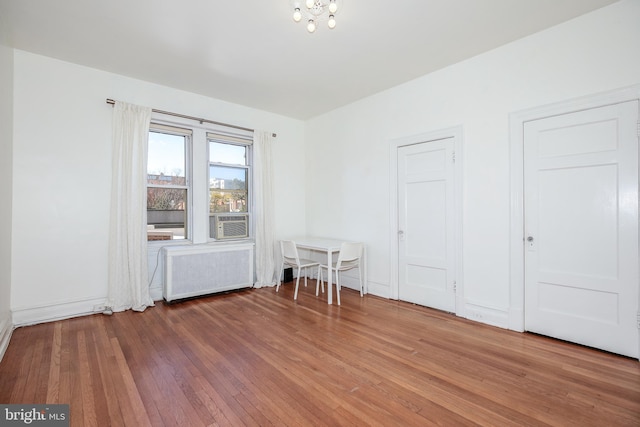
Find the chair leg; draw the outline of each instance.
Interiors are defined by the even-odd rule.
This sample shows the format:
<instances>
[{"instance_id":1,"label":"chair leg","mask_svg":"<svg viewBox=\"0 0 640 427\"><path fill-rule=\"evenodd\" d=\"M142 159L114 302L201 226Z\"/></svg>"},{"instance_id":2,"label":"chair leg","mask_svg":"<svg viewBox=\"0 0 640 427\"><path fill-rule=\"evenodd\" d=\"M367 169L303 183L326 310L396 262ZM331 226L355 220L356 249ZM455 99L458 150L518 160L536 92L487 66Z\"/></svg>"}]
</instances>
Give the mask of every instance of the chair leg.
<instances>
[{"instance_id":1,"label":"chair leg","mask_svg":"<svg viewBox=\"0 0 640 427\"><path fill-rule=\"evenodd\" d=\"M323 280L322 269L320 265L318 267L317 279L316 288L316 296L318 296L318 290L320 286L324 295L325 289Z\"/></svg>"},{"instance_id":2,"label":"chair leg","mask_svg":"<svg viewBox=\"0 0 640 427\"><path fill-rule=\"evenodd\" d=\"M336 286L337 304L340 305L341 305L340 298L340 293L341 287L339 281L339 273L336 269Z\"/></svg>"},{"instance_id":3,"label":"chair leg","mask_svg":"<svg viewBox=\"0 0 640 427\"><path fill-rule=\"evenodd\" d=\"M297 300L298 290L300 278L300 268L298 268L297 274L296 285L294 295L294 300Z\"/></svg>"},{"instance_id":4,"label":"chair leg","mask_svg":"<svg viewBox=\"0 0 640 427\"><path fill-rule=\"evenodd\" d=\"M362 275L361 267L359 265L358 267L359 276L360 292L360 296L363 297L364 291L364 285Z\"/></svg>"},{"instance_id":5,"label":"chair leg","mask_svg":"<svg viewBox=\"0 0 640 427\"><path fill-rule=\"evenodd\" d=\"M278 276L278 280L276 290L277 293L279 290L279 286L280 288L281 284L280 276ZM283 272L284 268L284 261L281 265L280 270L278 271Z\"/></svg>"},{"instance_id":6,"label":"chair leg","mask_svg":"<svg viewBox=\"0 0 640 427\"><path fill-rule=\"evenodd\" d=\"M305 280L305 287L307 287L307 275L308 275L307 271L307 267L304 268Z\"/></svg>"},{"instance_id":7,"label":"chair leg","mask_svg":"<svg viewBox=\"0 0 640 427\"><path fill-rule=\"evenodd\" d=\"M318 296L318 292L320 286L321 287L323 295L325 293L325 289L323 279L321 266L319 264L318 269L317 277L316 290L316 296Z\"/></svg>"}]
</instances>

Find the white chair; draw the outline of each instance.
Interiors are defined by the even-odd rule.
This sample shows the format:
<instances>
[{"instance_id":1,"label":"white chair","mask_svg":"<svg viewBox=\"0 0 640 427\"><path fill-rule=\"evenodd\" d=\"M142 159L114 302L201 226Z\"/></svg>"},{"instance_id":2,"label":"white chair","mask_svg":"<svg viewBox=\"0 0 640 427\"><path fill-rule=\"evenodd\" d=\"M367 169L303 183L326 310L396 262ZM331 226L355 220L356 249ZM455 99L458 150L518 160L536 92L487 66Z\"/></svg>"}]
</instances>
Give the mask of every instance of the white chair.
<instances>
[{"instance_id":1,"label":"white chair","mask_svg":"<svg viewBox=\"0 0 640 427\"><path fill-rule=\"evenodd\" d=\"M363 282L361 262L363 251L363 244L361 243L344 242L342 243L337 262L333 263L331 267L332 271L335 272L335 278L337 301L338 305L340 305L340 291L341 287L340 282L340 272L356 268L358 268L360 289L360 295L363 296L364 283ZM318 283L316 287L316 295L318 295L318 284L322 284L324 293L324 286L322 276L322 268L328 269L329 267L321 264L318 268Z\"/></svg>"},{"instance_id":2,"label":"white chair","mask_svg":"<svg viewBox=\"0 0 640 427\"><path fill-rule=\"evenodd\" d=\"M319 262L306 259L300 259L298 254L297 247L294 241L282 241L280 242L282 257L282 262L280 272L284 270L285 265L288 266L297 268L297 276L294 297L295 301L297 298L301 270L304 269L305 279L305 288L307 285L307 268L319 265ZM278 284L275 291L278 292L281 283L278 279ZM324 285L323 290L324 292Z\"/></svg>"}]
</instances>

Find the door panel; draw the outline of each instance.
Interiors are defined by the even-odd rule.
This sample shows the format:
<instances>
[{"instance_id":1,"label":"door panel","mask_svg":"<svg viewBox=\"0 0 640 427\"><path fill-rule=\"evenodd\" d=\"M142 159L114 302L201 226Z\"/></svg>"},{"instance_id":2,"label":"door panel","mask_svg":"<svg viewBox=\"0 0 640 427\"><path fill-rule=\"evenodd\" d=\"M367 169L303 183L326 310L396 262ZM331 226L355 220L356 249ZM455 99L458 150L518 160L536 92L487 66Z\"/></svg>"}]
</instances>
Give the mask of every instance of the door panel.
<instances>
[{"instance_id":1,"label":"door panel","mask_svg":"<svg viewBox=\"0 0 640 427\"><path fill-rule=\"evenodd\" d=\"M525 328L530 331L638 358L639 336L636 320L639 299L638 270L638 141L636 131L638 116L638 102L633 101L527 122L524 127L525 185Z\"/></svg>"},{"instance_id":2,"label":"door panel","mask_svg":"<svg viewBox=\"0 0 640 427\"><path fill-rule=\"evenodd\" d=\"M451 312L455 311L454 273L453 184L454 175L452 159L453 153L453 138L447 138L398 148L398 211L400 236L399 241L399 299Z\"/></svg>"}]
</instances>

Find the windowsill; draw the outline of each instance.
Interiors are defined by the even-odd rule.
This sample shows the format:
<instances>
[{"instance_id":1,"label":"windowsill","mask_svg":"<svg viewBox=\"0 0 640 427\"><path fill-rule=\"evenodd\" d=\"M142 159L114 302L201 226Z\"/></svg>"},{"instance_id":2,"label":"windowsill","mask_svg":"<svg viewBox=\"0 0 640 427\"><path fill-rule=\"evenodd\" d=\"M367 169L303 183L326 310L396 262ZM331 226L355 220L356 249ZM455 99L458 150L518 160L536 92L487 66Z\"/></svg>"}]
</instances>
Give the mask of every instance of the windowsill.
<instances>
[{"instance_id":1,"label":"windowsill","mask_svg":"<svg viewBox=\"0 0 640 427\"><path fill-rule=\"evenodd\" d=\"M209 240L201 243L194 243L190 240L185 239L163 240L151 240L147 242L149 248L160 248L166 246L186 246L209 245L220 245L243 244L254 244L256 239L250 238L244 238L242 239Z\"/></svg>"}]
</instances>

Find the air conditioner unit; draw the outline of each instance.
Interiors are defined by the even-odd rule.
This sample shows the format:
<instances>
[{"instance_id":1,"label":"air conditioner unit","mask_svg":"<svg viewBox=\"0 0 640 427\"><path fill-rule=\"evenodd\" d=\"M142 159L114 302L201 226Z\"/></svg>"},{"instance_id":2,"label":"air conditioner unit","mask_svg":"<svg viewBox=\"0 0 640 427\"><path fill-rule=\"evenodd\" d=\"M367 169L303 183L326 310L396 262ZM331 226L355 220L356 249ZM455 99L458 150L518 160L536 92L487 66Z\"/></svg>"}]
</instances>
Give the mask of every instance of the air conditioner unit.
<instances>
[{"instance_id":1,"label":"air conditioner unit","mask_svg":"<svg viewBox=\"0 0 640 427\"><path fill-rule=\"evenodd\" d=\"M219 215L215 217L214 225L215 229L215 239L227 239L248 237L248 215Z\"/></svg>"}]
</instances>

